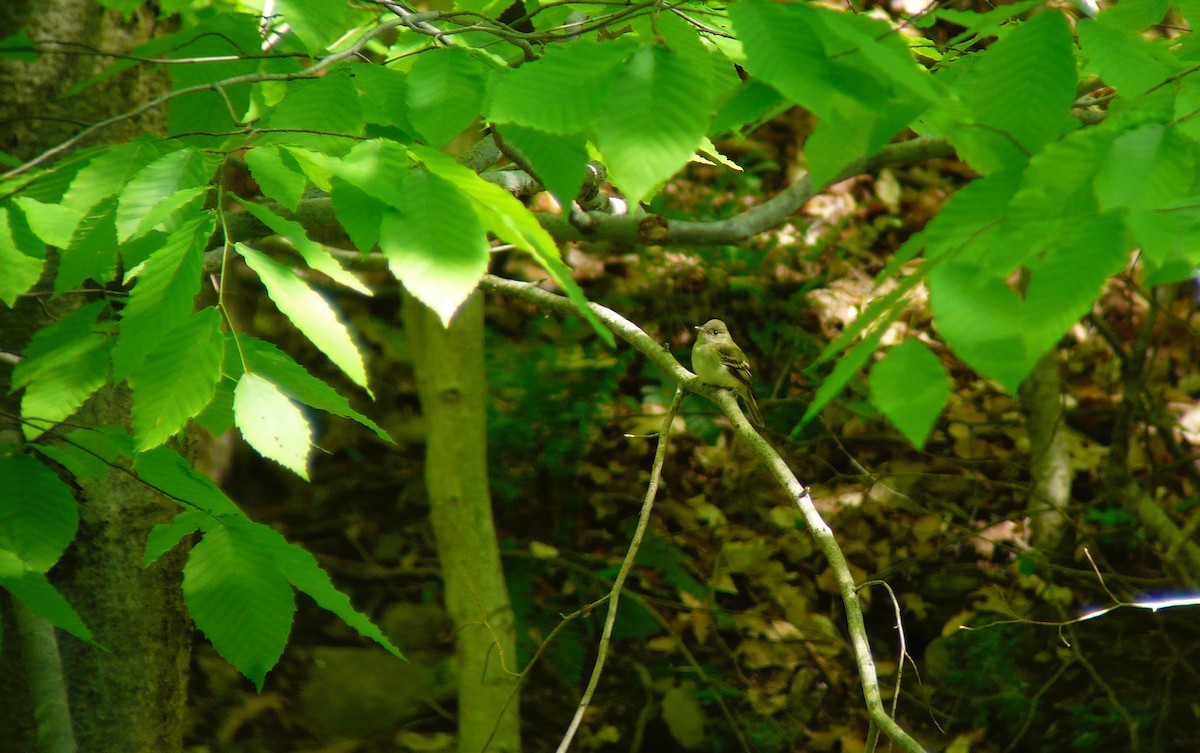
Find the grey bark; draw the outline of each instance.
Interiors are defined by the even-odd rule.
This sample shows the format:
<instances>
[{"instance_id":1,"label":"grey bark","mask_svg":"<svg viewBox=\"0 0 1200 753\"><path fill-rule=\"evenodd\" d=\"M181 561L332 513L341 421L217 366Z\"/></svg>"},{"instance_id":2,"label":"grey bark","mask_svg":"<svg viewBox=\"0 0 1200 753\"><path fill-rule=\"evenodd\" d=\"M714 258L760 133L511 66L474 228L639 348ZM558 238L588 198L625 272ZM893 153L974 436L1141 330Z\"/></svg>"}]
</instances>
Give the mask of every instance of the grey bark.
<instances>
[{"instance_id":1,"label":"grey bark","mask_svg":"<svg viewBox=\"0 0 1200 753\"><path fill-rule=\"evenodd\" d=\"M76 540L49 576L93 632L97 643L91 644L60 634L61 670L78 750L87 753L182 750L190 628L182 601L180 556L175 553L149 569L142 569L143 544L151 527L170 518L176 509L173 502L154 494L120 469L111 469L106 477L77 491L81 523ZM67 138L81 128L162 93L166 78L133 72L112 79L67 100L60 96L71 86L96 74L113 60L92 54L60 54L69 48L47 43L76 43L73 53L94 49L121 53L152 37L159 28L152 9L142 7L128 22L89 0L23 1L0 4L0 27L6 35L22 31L47 52L32 63L0 59L0 149L25 159ZM32 699L23 663L38 657L29 641L43 641L35 634L7 633L0 656L0 691L7 702L0 704L0 750L37 751ZM11 310L0 305L0 334L6 351L20 353L34 332L71 307L85 302L82 296L66 296L48 303L44 297L26 296ZM85 425L124 424L128 421L128 396L122 390L104 388L73 419ZM163 114L150 112L106 130L103 139L120 141L157 127ZM18 413L17 399L10 395L11 366L0 367L0 406L10 417ZM55 671L46 661L37 663L43 671ZM10 438L20 434L11 426L4 433ZM49 289L45 279L34 293Z\"/></svg>"},{"instance_id":2,"label":"grey bark","mask_svg":"<svg viewBox=\"0 0 1200 753\"><path fill-rule=\"evenodd\" d=\"M428 425L425 474L445 591L445 604L454 623L458 664L458 750L462 753L496 752L515 753L520 750L514 623L499 553L488 488L486 415L487 389L484 367L482 295L476 292L463 306L447 329L434 312L406 293L403 311L405 330L413 355L421 406Z\"/></svg>"}]
</instances>

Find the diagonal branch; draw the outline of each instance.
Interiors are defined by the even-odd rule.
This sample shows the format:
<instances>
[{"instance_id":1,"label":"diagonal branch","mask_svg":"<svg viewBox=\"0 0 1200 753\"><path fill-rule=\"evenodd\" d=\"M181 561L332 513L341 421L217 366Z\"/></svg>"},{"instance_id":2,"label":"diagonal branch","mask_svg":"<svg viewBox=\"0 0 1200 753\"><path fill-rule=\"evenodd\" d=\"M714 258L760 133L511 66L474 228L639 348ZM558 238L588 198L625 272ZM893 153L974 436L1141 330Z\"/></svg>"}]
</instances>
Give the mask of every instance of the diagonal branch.
<instances>
[{"instance_id":1,"label":"diagonal branch","mask_svg":"<svg viewBox=\"0 0 1200 753\"><path fill-rule=\"evenodd\" d=\"M755 432L738 407L736 397L732 392L701 383L691 372L684 368L663 348L641 329L614 311L595 303L589 303L590 308L604 325L665 371L684 389L702 394L716 402L731 422L735 430L768 469L803 515L809 529L834 573L839 593L846 612L847 626L870 721L902 749L911 753L924 753L924 748L890 717L881 697L877 673L867 634L857 588L845 557L830 528L818 511L807 489L794 475L783 459L765 439ZM532 284L487 275L480 284L487 290L512 296L557 313L575 313L575 306L566 298L541 289Z\"/></svg>"}]
</instances>

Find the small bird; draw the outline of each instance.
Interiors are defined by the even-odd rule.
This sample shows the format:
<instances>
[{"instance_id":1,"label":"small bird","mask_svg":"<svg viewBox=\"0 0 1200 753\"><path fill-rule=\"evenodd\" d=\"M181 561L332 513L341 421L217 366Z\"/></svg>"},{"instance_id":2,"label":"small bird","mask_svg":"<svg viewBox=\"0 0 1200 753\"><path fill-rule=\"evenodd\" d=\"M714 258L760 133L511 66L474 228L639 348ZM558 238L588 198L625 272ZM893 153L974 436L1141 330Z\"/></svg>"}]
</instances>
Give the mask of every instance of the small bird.
<instances>
[{"instance_id":1,"label":"small bird","mask_svg":"<svg viewBox=\"0 0 1200 753\"><path fill-rule=\"evenodd\" d=\"M733 389L744 401L750 423L761 428L764 424L756 402L752 386L752 376L747 358L742 350L732 339L724 322L717 319L712 319L697 328L698 334L692 352L692 367L702 381L716 386Z\"/></svg>"}]
</instances>

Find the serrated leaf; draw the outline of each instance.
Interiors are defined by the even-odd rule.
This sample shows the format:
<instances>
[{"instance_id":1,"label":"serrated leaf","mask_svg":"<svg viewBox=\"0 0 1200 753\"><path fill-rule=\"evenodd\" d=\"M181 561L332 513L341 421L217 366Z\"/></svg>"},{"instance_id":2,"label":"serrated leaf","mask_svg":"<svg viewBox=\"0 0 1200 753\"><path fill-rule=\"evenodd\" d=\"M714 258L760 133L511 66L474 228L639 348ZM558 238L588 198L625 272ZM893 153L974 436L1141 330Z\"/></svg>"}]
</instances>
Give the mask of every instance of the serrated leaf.
<instances>
[{"instance_id":1,"label":"serrated leaf","mask_svg":"<svg viewBox=\"0 0 1200 753\"><path fill-rule=\"evenodd\" d=\"M372 420L351 408L349 402L325 382L313 376L289 356L271 344L246 335L238 335L238 341L241 351L245 356L249 369L275 384L291 398L311 407L338 416L355 420L389 443L393 442L390 436Z\"/></svg>"},{"instance_id":2,"label":"serrated leaf","mask_svg":"<svg viewBox=\"0 0 1200 753\"><path fill-rule=\"evenodd\" d=\"M290 269L242 243L237 243L236 248L266 287L268 295L283 314L344 372L355 382L370 393L362 356L345 325L329 302Z\"/></svg>"},{"instance_id":3,"label":"serrated leaf","mask_svg":"<svg viewBox=\"0 0 1200 753\"><path fill-rule=\"evenodd\" d=\"M410 171L411 163L404 147L392 141L375 139L358 143L343 157L335 157L306 150L291 148L290 152L299 159L304 158L317 165L328 174L336 177L384 203L392 205L404 202L403 195L400 191L403 180Z\"/></svg>"},{"instance_id":4,"label":"serrated leaf","mask_svg":"<svg viewBox=\"0 0 1200 753\"><path fill-rule=\"evenodd\" d=\"M411 294L435 311L447 326L462 303L475 288L487 269L489 250L485 230L470 202L452 183L427 172L412 172L405 178L401 193L405 199L402 206L385 212L382 220L379 244L392 272Z\"/></svg>"},{"instance_id":5,"label":"serrated leaf","mask_svg":"<svg viewBox=\"0 0 1200 753\"><path fill-rule=\"evenodd\" d=\"M505 190L494 184L485 181L473 172L441 152L415 145L410 151L432 172L454 184L461 192L472 200L477 213L488 231L503 240L532 255L566 294L580 313L607 344L614 345L614 335L598 319L592 311L582 291L572 278L568 267L562 263L557 244L528 209Z\"/></svg>"},{"instance_id":6,"label":"serrated leaf","mask_svg":"<svg viewBox=\"0 0 1200 753\"><path fill-rule=\"evenodd\" d=\"M442 147L479 118L489 67L462 48L435 48L418 57L408 76L406 84L407 117L418 132L431 146Z\"/></svg>"},{"instance_id":7,"label":"serrated leaf","mask_svg":"<svg viewBox=\"0 0 1200 753\"><path fill-rule=\"evenodd\" d=\"M588 172L586 141L582 135L563 136L514 125L506 125L499 129L505 139L526 158L547 190L554 194L562 207L569 207L571 202L575 199Z\"/></svg>"},{"instance_id":8,"label":"serrated leaf","mask_svg":"<svg viewBox=\"0 0 1200 753\"><path fill-rule=\"evenodd\" d=\"M1089 311L1109 278L1120 271L1128 262L1131 246L1119 217L1113 212L1073 226L1065 232L1037 259L1029 264L1030 277L1025 293L1024 308L1025 326L1023 332L1029 357L1036 359L1052 347L1082 317Z\"/></svg>"},{"instance_id":9,"label":"serrated leaf","mask_svg":"<svg viewBox=\"0 0 1200 753\"><path fill-rule=\"evenodd\" d=\"M606 96L615 83L613 70L637 48L629 40L619 39L602 42L584 40L550 49L539 59L525 64L514 71L496 71L491 94L488 115L493 122L517 124L556 134L573 134L585 131L603 110Z\"/></svg>"},{"instance_id":10,"label":"serrated leaf","mask_svg":"<svg viewBox=\"0 0 1200 753\"><path fill-rule=\"evenodd\" d=\"M1133 98L1145 93L1183 69L1183 63L1138 34L1114 24L1088 19L1081 19L1077 25L1080 48L1090 61L1089 69L1103 77L1106 84L1115 87L1123 97Z\"/></svg>"},{"instance_id":11,"label":"serrated leaf","mask_svg":"<svg viewBox=\"0 0 1200 753\"><path fill-rule=\"evenodd\" d=\"M110 335L95 331L96 317L107 305L105 301L97 301L67 314L58 321L39 330L26 350L26 357L13 368L13 389L25 388L21 401L22 428L27 439L33 439L72 414L97 390L108 381L108 360L113 347L113 339Z\"/></svg>"},{"instance_id":12,"label":"serrated leaf","mask_svg":"<svg viewBox=\"0 0 1200 753\"><path fill-rule=\"evenodd\" d=\"M812 8L806 5L788 5L744 0L731 6L730 15L745 50L747 70L797 103L821 117L832 115L843 103L854 98L836 84L834 67L828 59L822 39L823 26Z\"/></svg>"},{"instance_id":13,"label":"serrated leaf","mask_svg":"<svg viewBox=\"0 0 1200 753\"><path fill-rule=\"evenodd\" d=\"M93 213L83 218L77 227L68 247L61 252L54 287L55 294L60 294L74 288L86 280L91 279L102 284L112 281L116 277L118 250L115 227L115 202L109 200L94 208Z\"/></svg>"},{"instance_id":14,"label":"serrated leaf","mask_svg":"<svg viewBox=\"0 0 1200 753\"><path fill-rule=\"evenodd\" d=\"M143 140L106 148L89 161L74 177L62 199L62 204L85 214L102 201L115 197L131 178L150 163L167 153L168 148L163 142Z\"/></svg>"},{"instance_id":15,"label":"serrated leaf","mask_svg":"<svg viewBox=\"0 0 1200 753\"><path fill-rule=\"evenodd\" d=\"M942 263L928 273L930 304L934 314L935 327L942 338L962 360L982 375L995 379L1014 395L1038 357L1026 350L1024 335L1025 325L1020 297L1000 279L980 272L978 268L962 264Z\"/></svg>"},{"instance_id":16,"label":"serrated leaf","mask_svg":"<svg viewBox=\"0 0 1200 753\"><path fill-rule=\"evenodd\" d=\"M295 159L290 153L282 152L275 146L264 146L251 149L245 153L245 160L253 178L258 184L264 195L274 199L294 213L299 206L307 181Z\"/></svg>"},{"instance_id":17,"label":"serrated leaf","mask_svg":"<svg viewBox=\"0 0 1200 753\"><path fill-rule=\"evenodd\" d=\"M6 590L36 615L80 639L86 641L92 641L92 634L78 614L47 579L43 573L27 571L18 577L0 577L0 587Z\"/></svg>"},{"instance_id":18,"label":"serrated leaf","mask_svg":"<svg viewBox=\"0 0 1200 753\"><path fill-rule=\"evenodd\" d=\"M346 181L336 178L332 182L331 200L335 215L360 253L368 254L377 246L379 238L380 218L389 204L372 196Z\"/></svg>"},{"instance_id":19,"label":"serrated leaf","mask_svg":"<svg viewBox=\"0 0 1200 753\"><path fill-rule=\"evenodd\" d=\"M962 79L961 98L972 119L997 137L992 146L995 158L978 169L990 172L1006 164L1018 164L1072 127L1070 109L1075 99L1076 72L1071 33L1065 18L1058 13L1044 13L1023 23L1007 36L988 48L970 77Z\"/></svg>"},{"instance_id":20,"label":"serrated leaf","mask_svg":"<svg viewBox=\"0 0 1200 753\"><path fill-rule=\"evenodd\" d=\"M401 653L369 618L354 609L348 597L334 587L328 575L319 565L311 553L297 545L289 542L280 534L267 526L257 525L246 530L247 536L272 557L291 585L308 595L320 606L338 617L364 637L374 641L398 658L404 658Z\"/></svg>"},{"instance_id":21,"label":"serrated leaf","mask_svg":"<svg viewBox=\"0 0 1200 753\"><path fill-rule=\"evenodd\" d=\"M235 422L247 442L263 456L275 461L307 480L307 458L312 445L312 428L300 409L275 384L251 371L242 375L235 390L234 401Z\"/></svg>"},{"instance_id":22,"label":"serrated leaf","mask_svg":"<svg viewBox=\"0 0 1200 753\"><path fill-rule=\"evenodd\" d=\"M0 455L0 547L17 554L31 570L41 573L48 571L59 559L66 548L74 538L78 522L77 506L71 491L54 472L33 457L18 454L9 456Z\"/></svg>"},{"instance_id":23,"label":"serrated leaf","mask_svg":"<svg viewBox=\"0 0 1200 753\"><path fill-rule=\"evenodd\" d=\"M1111 146L1095 176L1095 190L1101 212L1119 208L1143 209L1161 206L1180 196L1188 191L1196 173L1196 156L1194 143L1180 134L1176 129L1160 124L1149 124L1119 134L1114 138Z\"/></svg>"},{"instance_id":24,"label":"serrated leaf","mask_svg":"<svg viewBox=\"0 0 1200 753\"><path fill-rule=\"evenodd\" d=\"M618 70L621 87L610 96L596 122L593 140L604 155L613 182L621 188L631 206L639 203L687 163L707 132L711 91L707 68L699 72L683 57L661 47L639 49Z\"/></svg>"},{"instance_id":25,"label":"serrated leaf","mask_svg":"<svg viewBox=\"0 0 1200 753\"><path fill-rule=\"evenodd\" d=\"M310 268L322 273L339 283L363 295L372 296L372 291L339 263L323 245L308 238L302 225L296 222L279 216L263 206L237 199L242 206L266 226L290 243L304 259Z\"/></svg>"},{"instance_id":26,"label":"serrated leaf","mask_svg":"<svg viewBox=\"0 0 1200 753\"><path fill-rule=\"evenodd\" d=\"M21 227L14 228L11 223L8 206L0 206L0 268L4 269L4 274L0 275L0 302L11 308L15 303L18 297L24 294L35 285L40 277L45 261L43 256L37 255L39 251L44 254L40 244L27 233L22 238ZM20 225L24 227L24 222L19 219Z\"/></svg>"},{"instance_id":27,"label":"serrated leaf","mask_svg":"<svg viewBox=\"0 0 1200 753\"><path fill-rule=\"evenodd\" d=\"M293 592L270 553L255 545L231 526L213 526L191 551L184 570L183 593L191 617L212 644L214 649L260 689L266 674L278 661L286 644L295 610Z\"/></svg>"},{"instance_id":28,"label":"serrated leaf","mask_svg":"<svg viewBox=\"0 0 1200 753\"><path fill-rule=\"evenodd\" d=\"M123 242L154 228L175 211L204 191L215 167L215 160L205 153L190 149L181 149L167 154L143 168L127 183L118 200L117 221L118 239Z\"/></svg>"},{"instance_id":29,"label":"serrated leaf","mask_svg":"<svg viewBox=\"0 0 1200 753\"><path fill-rule=\"evenodd\" d=\"M147 537L143 564L147 567L152 564L168 551L175 547L183 537L188 536L205 527L211 518L200 511L194 510L183 510L170 523L158 524L153 527Z\"/></svg>"},{"instance_id":30,"label":"serrated leaf","mask_svg":"<svg viewBox=\"0 0 1200 753\"><path fill-rule=\"evenodd\" d=\"M158 345L169 331L186 320L193 310L193 300L202 282L204 244L215 228L215 216L210 212L206 212L189 221L169 236L162 248L155 252L143 263L126 275L126 282L135 277L136 282L121 313L121 323L113 358L114 379L119 383L140 366L147 353Z\"/></svg>"},{"instance_id":31,"label":"serrated leaf","mask_svg":"<svg viewBox=\"0 0 1200 753\"><path fill-rule=\"evenodd\" d=\"M290 129L327 134L360 135L363 129L365 121L358 93L348 75L333 74L317 79L300 79L288 82L286 96L268 115L266 125L271 128ZM320 150L325 145L342 145L346 140L315 133L268 133L260 137L260 142L308 143Z\"/></svg>"},{"instance_id":32,"label":"serrated leaf","mask_svg":"<svg viewBox=\"0 0 1200 753\"><path fill-rule=\"evenodd\" d=\"M883 319L872 332L838 359L831 374L821 383L805 413L793 431L793 436L844 390L846 385L866 363L876 350L886 328L887 319ZM888 312L888 318L893 319L899 316L900 306Z\"/></svg>"},{"instance_id":33,"label":"serrated leaf","mask_svg":"<svg viewBox=\"0 0 1200 753\"><path fill-rule=\"evenodd\" d=\"M347 5L341 2L329 2L329 0L278 0L278 11L291 30L301 41L311 54L317 55L325 50L340 34L343 28Z\"/></svg>"},{"instance_id":34,"label":"serrated leaf","mask_svg":"<svg viewBox=\"0 0 1200 753\"><path fill-rule=\"evenodd\" d=\"M916 448L922 449L932 427L944 408L950 392L950 382L944 366L934 353L918 340L910 339L888 350L884 358L872 368L870 376L871 397L876 406Z\"/></svg>"},{"instance_id":35,"label":"serrated leaf","mask_svg":"<svg viewBox=\"0 0 1200 753\"><path fill-rule=\"evenodd\" d=\"M174 499L196 507L212 516L227 517L243 517L241 510L229 499L211 479L195 470L182 456L167 447L160 447L139 454L134 459L134 469L141 480Z\"/></svg>"},{"instance_id":36,"label":"serrated leaf","mask_svg":"<svg viewBox=\"0 0 1200 753\"><path fill-rule=\"evenodd\" d=\"M413 126L408 122L406 114L406 73L380 65L359 65L354 68L353 82L359 93L366 122L398 127L408 133L413 132Z\"/></svg>"},{"instance_id":37,"label":"serrated leaf","mask_svg":"<svg viewBox=\"0 0 1200 753\"><path fill-rule=\"evenodd\" d=\"M128 380L133 392L132 420L139 452L160 445L179 431L211 401L217 382L220 378L223 352L220 313L212 306L194 314L180 326L170 331L157 348L148 353L139 369L129 375Z\"/></svg>"},{"instance_id":38,"label":"serrated leaf","mask_svg":"<svg viewBox=\"0 0 1200 753\"><path fill-rule=\"evenodd\" d=\"M66 249L69 244L75 228L83 217L79 211L71 207L58 204L47 204L25 196L17 196L14 201L21 209L33 232L48 245Z\"/></svg>"}]
</instances>

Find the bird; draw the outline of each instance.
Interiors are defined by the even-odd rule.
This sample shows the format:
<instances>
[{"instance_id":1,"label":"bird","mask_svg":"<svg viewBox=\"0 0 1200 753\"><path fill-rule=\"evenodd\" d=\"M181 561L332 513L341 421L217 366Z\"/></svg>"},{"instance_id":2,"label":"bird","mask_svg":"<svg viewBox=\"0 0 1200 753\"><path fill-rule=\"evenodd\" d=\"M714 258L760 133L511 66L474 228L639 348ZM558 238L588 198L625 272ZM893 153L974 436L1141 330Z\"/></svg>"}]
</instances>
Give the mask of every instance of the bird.
<instances>
[{"instance_id":1,"label":"bird","mask_svg":"<svg viewBox=\"0 0 1200 753\"><path fill-rule=\"evenodd\" d=\"M752 376L747 358L742 350L733 340L725 323L718 319L711 319L704 324L694 328L699 332L691 354L693 368L698 377L705 383L734 390L744 401L748 418L755 427L763 427L764 423L755 399L752 383Z\"/></svg>"}]
</instances>

